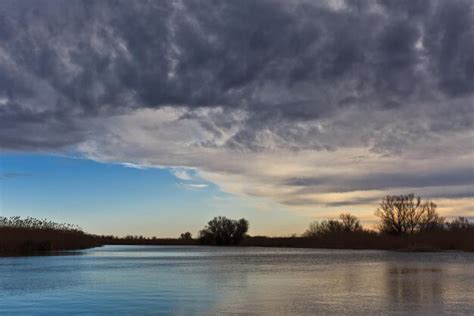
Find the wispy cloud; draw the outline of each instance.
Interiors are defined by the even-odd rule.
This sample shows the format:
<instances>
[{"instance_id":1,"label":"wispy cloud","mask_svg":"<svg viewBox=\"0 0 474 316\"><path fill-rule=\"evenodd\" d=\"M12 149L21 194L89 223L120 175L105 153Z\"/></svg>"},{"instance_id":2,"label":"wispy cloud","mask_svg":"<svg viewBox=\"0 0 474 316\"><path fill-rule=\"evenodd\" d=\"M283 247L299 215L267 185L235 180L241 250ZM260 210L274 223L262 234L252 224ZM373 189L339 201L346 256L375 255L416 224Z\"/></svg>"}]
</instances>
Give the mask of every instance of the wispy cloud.
<instances>
[{"instance_id":1,"label":"wispy cloud","mask_svg":"<svg viewBox=\"0 0 474 316\"><path fill-rule=\"evenodd\" d=\"M202 189L208 187L208 184L185 184L188 186L193 188Z\"/></svg>"},{"instance_id":2,"label":"wispy cloud","mask_svg":"<svg viewBox=\"0 0 474 316\"><path fill-rule=\"evenodd\" d=\"M147 167L145 166L132 163L127 162L124 162L120 163L120 164L128 168L144 170L145 169L147 169Z\"/></svg>"},{"instance_id":3,"label":"wispy cloud","mask_svg":"<svg viewBox=\"0 0 474 316\"><path fill-rule=\"evenodd\" d=\"M183 169L175 169L173 170L172 171L173 175L177 178L184 181L188 181L192 180L192 178L190 174L185 170Z\"/></svg>"},{"instance_id":4,"label":"wispy cloud","mask_svg":"<svg viewBox=\"0 0 474 316\"><path fill-rule=\"evenodd\" d=\"M198 190L204 189L208 187L210 185L203 183L195 183L182 182L178 183L178 186L185 189Z\"/></svg>"},{"instance_id":5,"label":"wispy cloud","mask_svg":"<svg viewBox=\"0 0 474 316\"><path fill-rule=\"evenodd\" d=\"M12 179L22 177L29 177L33 175L28 173L14 172L2 172L4 173L0 173L0 179Z\"/></svg>"}]
</instances>

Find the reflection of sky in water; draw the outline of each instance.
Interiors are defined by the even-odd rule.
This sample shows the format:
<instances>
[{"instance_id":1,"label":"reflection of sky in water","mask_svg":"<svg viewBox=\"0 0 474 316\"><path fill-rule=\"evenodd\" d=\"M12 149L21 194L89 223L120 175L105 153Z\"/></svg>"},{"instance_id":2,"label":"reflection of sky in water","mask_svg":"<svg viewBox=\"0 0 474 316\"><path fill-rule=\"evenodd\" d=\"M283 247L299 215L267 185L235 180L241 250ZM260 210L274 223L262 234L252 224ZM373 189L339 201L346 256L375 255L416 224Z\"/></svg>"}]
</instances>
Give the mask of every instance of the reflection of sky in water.
<instances>
[{"instance_id":1,"label":"reflection of sky in water","mask_svg":"<svg viewBox=\"0 0 474 316\"><path fill-rule=\"evenodd\" d=\"M420 313L474 313L473 293L474 283L474 254L464 253L409 253L370 251L245 248L108 246L84 251L81 255L65 256L0 258L0 314L7 312L82 313L106 312L120 314L193 313L202 314L228 312L242 313L293 314L335 313L339 314Z\"/></svg>"}]
</instances>

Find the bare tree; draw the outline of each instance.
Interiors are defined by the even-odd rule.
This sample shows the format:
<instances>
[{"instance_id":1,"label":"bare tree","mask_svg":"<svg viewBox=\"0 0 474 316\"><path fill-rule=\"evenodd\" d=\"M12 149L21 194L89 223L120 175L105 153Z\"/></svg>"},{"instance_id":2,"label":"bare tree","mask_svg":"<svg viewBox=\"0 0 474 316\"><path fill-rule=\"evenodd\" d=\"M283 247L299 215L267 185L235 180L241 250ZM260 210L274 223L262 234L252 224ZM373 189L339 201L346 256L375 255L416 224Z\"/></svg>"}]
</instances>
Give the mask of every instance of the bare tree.
<instances>
[{"instance_id":1,"label":"bare tree","mask_svg":"<svg viewBox=\"0 0 474 316\"><path fill-rule=\"evenodd\" d=\"M316 221L310 224L303 236L308 237L315 237L333 233L352 232L361 231L362 227L359 220L354 216L348 213L343 213L339 215L340 220L324 220L320 222Z\"/></svg>"},{"instance_id":2,"label":"bare tree","mask_svg":"<svg viewBox=\"0 0 474 316\"><path fill-rule=\"evenodd\" d=\"M339 217L342 223L343 229L343 231L348 232L352 232L361 231L362 227L359 220L355 216L350 214L351 213L341 213Z\"/></svg>"},{"instance_id":3,"label":"bare tree","mask_svg":"<svg viewBox=\"0 0 474 316\"><path fill-rule=\"evenodd\" d=\"M306 231L303 235L303 236L308 237L316 237L326 235L326 234L342 232L343 231L343 227L341 223L339 221L335 220L324 220L320 222L319 221L315 221L311 223Z\"/></svg>"},{"instance_id":4,"label":"bare tree","mask_svg":"<svg viewBox=\"0 0 474 316\"><path fill-rule=\"evenodd\" d=\"M416 232L432 229L441 226L444 219L440 217L436 211L436 204L430 201L422 201L420 197L415 198L414 194L409 194L407 195L399 195L387 196L383 199L375 213L380 219L379 229L383 232L397 235L404 234L412 234Z\"/></svg>"}]
</instances>

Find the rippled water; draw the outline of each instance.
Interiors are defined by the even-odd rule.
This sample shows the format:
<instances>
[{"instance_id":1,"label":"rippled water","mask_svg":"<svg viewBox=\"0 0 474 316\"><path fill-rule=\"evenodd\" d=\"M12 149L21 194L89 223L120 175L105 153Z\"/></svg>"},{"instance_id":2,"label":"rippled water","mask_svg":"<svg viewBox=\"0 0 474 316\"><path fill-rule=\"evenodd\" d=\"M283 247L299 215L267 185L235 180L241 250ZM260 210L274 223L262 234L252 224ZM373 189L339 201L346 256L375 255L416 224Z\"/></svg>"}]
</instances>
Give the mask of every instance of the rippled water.
<instances>
[{"instance_id":1,"label":"rippled water","mask_svg":"<svg viewBox=\"0 0 474 316\"><path fill-rule=\"evenodd\" d=\"M83 251L73 255L0 258L0 314L23 313L63 314L68 313L107 314L217 314L224 313L261 314L401 314L474 314L474 253L410 253L375 251L329 250L258 248L143 246L106 246Z\"/></svg>"}]
</instances>

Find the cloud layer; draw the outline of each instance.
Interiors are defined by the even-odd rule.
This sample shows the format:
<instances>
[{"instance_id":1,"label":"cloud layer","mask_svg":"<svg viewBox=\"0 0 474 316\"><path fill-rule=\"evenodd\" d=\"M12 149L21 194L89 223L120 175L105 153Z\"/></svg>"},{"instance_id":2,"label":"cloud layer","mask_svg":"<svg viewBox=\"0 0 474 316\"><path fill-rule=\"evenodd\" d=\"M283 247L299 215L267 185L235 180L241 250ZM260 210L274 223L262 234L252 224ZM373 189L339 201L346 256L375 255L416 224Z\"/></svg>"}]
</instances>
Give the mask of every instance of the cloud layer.
<instances>
[{"instance_id":1,"label":"cloud layer","mask_svg":"<svg viewBox=\"0 0 474 316\"><path fill-rule=\"evenodd\" d=\"M267 197L295 209L330 209L352 204L367 208L383 194L413 191L453 203L473 216L474 209L468 207L473 198L474 112L474 7L473 1L342 1L99 1L1 1L0 9L0 145L4 150L62 152L73 151L94 159L141 165L197 168L201 176L218 184L225 190L247 196ZM179 168L176 175L182 179L188 174Z\"/></svg>"}]
</instances>

